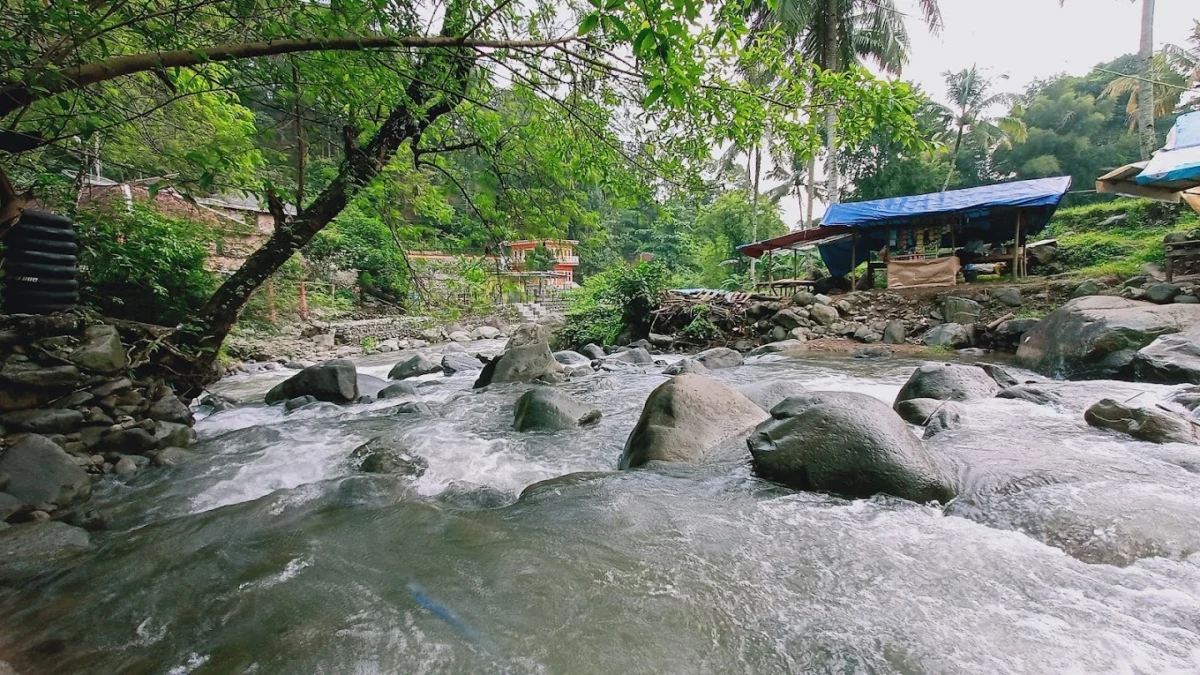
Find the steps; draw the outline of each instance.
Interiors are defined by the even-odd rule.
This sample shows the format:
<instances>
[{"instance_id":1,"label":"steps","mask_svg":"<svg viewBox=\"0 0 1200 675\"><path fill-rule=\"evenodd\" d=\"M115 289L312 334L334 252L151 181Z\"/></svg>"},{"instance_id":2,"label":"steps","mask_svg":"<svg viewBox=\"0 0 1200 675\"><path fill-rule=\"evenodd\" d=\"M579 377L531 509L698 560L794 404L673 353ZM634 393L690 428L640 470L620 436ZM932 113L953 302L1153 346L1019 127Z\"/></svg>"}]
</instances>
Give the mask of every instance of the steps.
<instances>
[{"instance_id":1,"label":"steps","mask_svg":"<svg viewBox=\"0 0 1200 675\"><path fill-rule=\"evenodd\" d=\"M516 303L513 305L522 323L540 323L553 318L561 319L562 315L561 308L551 308L542 303L536 302L530 302L526 303Z\"/></svg>"}]
</instances>

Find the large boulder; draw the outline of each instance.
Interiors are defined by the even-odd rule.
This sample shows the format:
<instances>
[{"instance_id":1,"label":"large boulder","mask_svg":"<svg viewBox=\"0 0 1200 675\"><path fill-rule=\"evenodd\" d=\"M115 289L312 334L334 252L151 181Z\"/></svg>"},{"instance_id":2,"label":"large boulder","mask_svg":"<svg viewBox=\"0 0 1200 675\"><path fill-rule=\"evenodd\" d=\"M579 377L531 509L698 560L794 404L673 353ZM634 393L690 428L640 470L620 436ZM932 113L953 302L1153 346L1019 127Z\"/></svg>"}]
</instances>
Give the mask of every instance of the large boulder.
<instances>
[{"instance_id":1,"label":"large boulder","mask_svg":"<svg viewBox=\"0 0 1200 675\"><path fill-rule=\"evenodd\" d=\"M1148 301L1158 304L1166 304L1171 302L1179 295L1182 290L1180 286L1172 283L1157 283L1147 287L1143 298Z\"/></svg>"},{"instance_id":2,"label":"large boulder","mask_svg":"<svg viewBox=\"0 0 1200 675\"><path fill-rule=\"evenodd\" d=\"M129 364L126 351L121 342L119 334L113 326L102 324L87 327L84 334L83 341L68 357L71 362L84 369L105 374L114 374L127 368Z\"/></svg>"},{"instance_id":3,"label":"large boulder","mask_svg":"<svg viewBox=\"0 0 1200 675\"><path fill-rule=\"evenodd\" d=\"M627 440L618 466L623 469L637 467L654 460L681 462L698 462L709 458L712 450L753 427L769 416L757 404L725 384L703 376L685 373L675 377L656 388L648 398L637 424Z\"/></svg>"},{"instance_id":4,"label":"large boulder","mask_svg":"<svg viewBox=\"0 0 1200 675\"><path fill-rule=\"evenodd\" d=\"M742 355L735 350L723 347L717 347L699 353L693 358L710 370L734 367L743 365L744 359Z\"/></svg>"},{"instance_id":5,"label":"large boulder","mask_svg":"<svg viewBox=\"0 0 1200 675\"><path fill-rule=\"evenodd\" d=\"M915 398L897 402L894 406L895 411L907 422L920 426L924 426L930 422L938 412L949 405L957 405L952 402L929 398Z\"/></svg>"},{"instance_id":6,"label":"large boulder","mask_svg":"<svg viewBox=\"0 0 1200 675\"><path fill-rule=\"evenodd\" d=\"M149 409L147 414L152 419L167 422L186 424L194 423L194 418L189 408L175 394L167 394L156 401Z\"/></svg>"},{"instance_id":7,"label":"large boulder","mask_svg":"<svg viewBox=\"0 0 1200 675\"><path fill-rule=\"evenodd\" d=\"M993 397L1000 389L995 380L984 370L975 366L948 364L928 363L922 365L915 370L899 392L895 401L894 407L907 400L921 398L942 400L961 401Z\"/></svg>"},{"instance_id":8,"label":"large boulder","mask_svg":"<svg viewBox=\"0 0 1200 675\"><path fill-rule=\"evenodd\" d=\"M25 573L44 573L47 563L59 558L64 558L90 549L90 539L87 530L57 521L40 522L36 521L0 530L0 559L4 564L0 569L0 579L11 576L11 580L18 579ZM4 664L0 661L0 675L5 672Z\"/></svg>"},{"instance_id":9,"label":"large boulder","mask_svg":"<svg viewBox=\"0 0 1200 675\"><path fill-rule=\"evenodd\" d=\"M600 420L602 411L597 407L586 404L563 392L547 387L535 387L518 398L514 411L514 429L518 431L570 429Z\"/></svg>"},{"instance_id":10,"label":"large boulder","mask_svg":"<svg viewBox=\"0 0 1200 675\"><path fill-rule=\"evenodd\" d=\"M787 399L772 410L770 419L759 425L748 441L756 471L762 476L803 490L824 491L855 498L886 494L918 502L938 501L945 503L954 498L955 491L921 441L914 436L905 422L885 404L868 395L850 392L814 392Z\"/></svg>"},{"instance_id":11,"label":"large boulder","mask_svg":"<svg viewBox=\"0 0 1200 675\"><path fill-rule=\"evenodd\" d=\"M0 457L0 474L7 474L9 478L5 491L23 502L31 504L47 503L64 506L86 497L90 494L91 482L88 476L65 451L44 436L30 434L22 437Z\"/></svg>"},{"instance_id":12,"label":"large boulder","mask_svg":"<svg viewBox=\"0 0 1200 675\"><path fill-rule=\"evenodd\" d=\"M442 370L442 363L422 352L418 352L397 363L389 372L388 378L392 380L399 380L438 372Z\"/></svg>"},{"instance_id":13,"label":"large boulder","mask_svg":"<svg viewBox=\"0 0 1200 675\"><path fill-rule=\"evenodd\" d=\"M751 400L765 411L770 412L777 404L790 397L807 393L807 389L801 383L794 380L786 380L778 379L765 381L739 387L738 391Z\"/></svg>"},{"instance_id":14,"label":"large boulder","mask_svg":"<svg viewBox=\"0 0 1200 675\"><path fill-rule=\"evenodd\" d=\"M550 331L548 327L544 325L535 323L526 323L518 326L511 334L505 348L506 350L537 343L548 343L550 338Z\"/></svg>"},{"instance_id":15,"label":"large boulder","mask_svg":"<svg viewBox=\"0 0 1200 675\"><path fill-rule=\"evenodd\" d=\"M946 323L934 327L928 331L924 337L924 344L931 347L960 348L970 346L972 339L973 325L966 325L958 323Z\"/></svg>"},{"instance_id":16,"label":"large boulder","mask_svg":"<svg viewBox=\"0 0 1200 675\"><path fill-rule=\"evenodd\" d=\"M606 354L602 348L592 343L588 343L579 350L582 354L593 360L605 358Z\"/></svg>"},{"instance_id":17,"label":"large boulder","mask_svg":"<svg viewBox=\"0 0 1200 675\"><path fill-rule=\"evenodd\" d=\"M882 334L882 341L887 344L905 344L906 330L903 322L898 320L887 321Z\"/></svg>"},{"instance_id":18,"label":"large boulder","mask_svg":"<svg viewBox=\"0 0 1200 675\"><path fill-rule=\"evenodd\" d=\"M654 359L647 350L641 347L636 347L623 350L609 356L607 360L614 361L618 361L638 365L649 365L654 363Z\"/></svg>"},{"instance_id":19,"label":"large boulder","mask_svg":"<svg viewBox=\"0 0 1200 675\"><path fill-rule=\"evenodd\" d=\"M1171 384L1200 384L1200 325L1183 332L1161 336L1135 354L1131 363L1134 374L1141 380Z\"/></svg>"},{"instance_id":20,"label":"large boulder","mask_svg":"<svg viewBox=\"0 0 1200 675\"><path fill-rule=\"evenodd\" d=\"M17 431L23 431L44 434L68 434L77 431L84 421L84 414L74 409L33 409L11 412L0 415L0 420L6 428Z\"/></svg>"},{"instance_id":21,"label":"large boulder","mask_svg":"<svg viewBox=\"0 0 1200 675\"><path fill-rule=\"evenodd\" d=\"M944 320L949 323L968 324L973 324L977 322L982 312L982 306L976 301L966 298L952 296L944 299L941 306L941 310Z\"/></svg>"},{"instance_id":22,"label":"large boulder","mask_svg":"<svg viewBox=\"0 0 1200 675\"><path fill-rule=\"evenodd\" d=\"M384 388L388 386L388 382L380 378L374 376L363 374L358 374L356 378L359 394L360 397L367 396L374 397Z\"/></svg>"},{"instance_id":23,"label":"large boulder","mask_svg":"<svg viewBox=\"0 0 1200 675\"><path fill-rule=\"evenodd\" d=\"M592 359L577 352L569 350L563 350L553 353L554 359L564 366L590 366Z\"/></svg>"},{"instance_id":24,"label":"large boulder","mask_svg":"<svg viewBox=\"0 0 1200 675\"><path fill-rule=\"evenodd\" d=\"M290 378L272 388L266 395L265 400L268 404L285 401L302 396L310 395L318 400L337 403L348 403L357 399L359 395L357 373L353 362L343 359L335 359L305 368Z\"/></svg>"},{"instance_id":25,"label":"large boulder","mask_svg":"<svg viewBox=\"0 0 1200 675\"><path fill-rule=\"evenodd\" d=\"M1156 305L1113 296L1090 296L1073 300L1045 317L1026 333L1017 352L1017 359L1024 367L1057 377L1094 379L1127 377L1132 374L1132 363L1137 352L1163 335L1181 332L1200 325L1200 305L1180 304Z\"/></svg>"},{"instance_id":26,"label":"large boulder","mask_svg":"<svg viewBox=\"0 0 1200 675\"><path fill-rule=\"evenodd\" d=\"M1194 422L1186 417L1155 406L1132 405L1106 398L1094 404L1085 411L1085 421L1091 426L1110 429L1124 433L1138 439L1157 443L1174 442L1193 444L1199 444Z\"/></svg>"},{"instance_id":27,"label":"large boulder","mask_svg":"<svg viewBox=\"0 0 1200 675\"><path fill-rule=\"evenodd\" d=\"M664 369L663 374L673 376L688 373L700 375L707 375L711 372L700 362L690 358L686 358L669 365Z\"/></svg>"},{"instance_id":28,"label":"large boulder","mask_svg":"<svg viewBox=\"0 0 1200 675\"><path fill-rule=\"evenodd\" d=\"M380 399L397 398L409 396L413 396L417 394L417 384L409 381L400 381L390 384L377 392L376 397Z\"/></svg>"},{"instance_id":29,"label":"large boulder","mask_svg":"<svg viewBox=\"0 0 1200 675\"><path fill-rule=\"evenodd\" d=\"M993 289L990 294L991 299L1002 305L1010 307L1019 307L1023 304L1023 300L1021 290L1016 287L1001 287Z\"/></svg>"},{"instance_id":30,"label":"large boulder","mask_svg":"<svg viewBox=\"0 0 1200 675\"><path fill-rule=\"evenodd\" d=\"M821 325L827 327L840 319L839 313L837 309L826 304L813 304L809 309L811 319Z\"/></svg>"},{"instance_id":31,"label":"large boulder","mask_svg":"<svg viewBox=\"0 0 1200 675\"><path fill-rule=\"evenodd\" d=\"M448 376L463 372L473 372L480 371L483 367L483 363L476 358L461 352L452 352L444 355L440 364L442 371Z\"/></svg>"},{"instance_id":32,"label":"large boulder","mask_svg":"<svg viewBox=\"0 0 1200 675\"><path fill-rule=\"evenodd\" d=\"M534 342L514 347L510 345L503 354L486 364L474 385L476 389L495 382L522 382L527 383L539 379L551 378L563 372L563 366L556 361L547 342ZM510 339L510 344L515 337Z\"/></svg>"},{"instance_id":33,"label":"large boulder","mask_svg":"<svg viewBox=\"0 0 1200 675\"><path fill-rule=\"evenodd\" d=\"M361 445L351 452L350 461L357 466L358 470L367 473L376 473L397 474L415 478L424 474L428 467L428 461L422 457L411 452L407 446L398 439L386 435L372 439Z\"/></svg>"},{"instance_id":34,"label":"large boulder","mask_svg":"<svg viewBox=\"0 0 1200 675\"><path fill-rule=\"evenodd\" d=\"M795 352L804 350L805 346L804 342L794 339L786 339L780 341L772 342L761 346L754 349L749 352L748 356L759 356L784 352Z\"/></svg>"}]
</instances>

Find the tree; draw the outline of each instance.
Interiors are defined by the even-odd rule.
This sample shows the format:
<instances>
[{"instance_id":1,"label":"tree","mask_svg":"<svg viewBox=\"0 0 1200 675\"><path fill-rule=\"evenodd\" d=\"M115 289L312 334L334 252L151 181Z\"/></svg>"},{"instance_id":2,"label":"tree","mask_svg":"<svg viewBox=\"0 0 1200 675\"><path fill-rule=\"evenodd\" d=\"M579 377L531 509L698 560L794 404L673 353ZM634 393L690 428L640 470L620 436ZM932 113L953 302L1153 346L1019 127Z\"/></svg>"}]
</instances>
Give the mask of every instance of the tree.
<instances>
[{"instance_id":1,"label":"tree","mask_svg":"<svg viewBox=\"0 0 1200 675\"><path fill-rule=\"evenodd\" d=\"M1004 116L994 120L986 116L988 110L998 105L1013 105L1019 98L1009 93L990 94L991 82L980 74L976 66L958 72L946 71L943 75L951 105L946 107L947 114L951 116L955 136L950 158L950 166L941 190L948 190L965 134L969 131L987 146L1009 146L1015 141L1025 140L1025 128L1020 119L1010 116Z\"/></svg>"}]
</instances>

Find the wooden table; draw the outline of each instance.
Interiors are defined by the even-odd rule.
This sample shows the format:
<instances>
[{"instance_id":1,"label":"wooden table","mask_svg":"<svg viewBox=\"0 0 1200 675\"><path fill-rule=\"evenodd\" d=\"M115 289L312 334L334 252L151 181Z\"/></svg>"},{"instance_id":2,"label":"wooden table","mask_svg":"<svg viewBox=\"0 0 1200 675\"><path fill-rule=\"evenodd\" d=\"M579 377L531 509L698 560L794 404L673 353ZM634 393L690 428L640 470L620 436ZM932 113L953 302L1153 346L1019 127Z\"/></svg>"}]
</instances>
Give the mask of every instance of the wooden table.
<instances>
[{"instance_id":1,"label":"wooden table","mask_svg":"<svg viewBox=\"0 0 1200 675\"><path fill-rule=\"evenodd\" d=\"M809 288L816 284L813 281L804 279L784 279L782 280L771 280L757 284L757 288L766 288L770 294L774 295L777 290L782 291L786 291L790 289Z\"/></svg>"}]
</instances>

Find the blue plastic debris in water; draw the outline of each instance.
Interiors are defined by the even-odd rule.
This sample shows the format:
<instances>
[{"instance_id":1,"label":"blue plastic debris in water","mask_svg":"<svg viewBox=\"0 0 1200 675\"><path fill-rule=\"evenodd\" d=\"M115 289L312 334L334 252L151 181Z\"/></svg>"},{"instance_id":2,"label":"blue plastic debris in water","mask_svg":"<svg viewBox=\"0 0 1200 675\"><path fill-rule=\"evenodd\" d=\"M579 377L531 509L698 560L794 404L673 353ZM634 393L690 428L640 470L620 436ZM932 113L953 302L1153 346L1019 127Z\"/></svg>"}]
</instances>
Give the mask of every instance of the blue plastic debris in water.
<instances>
[{"instance_id":1,"label":"blue plastic debris in water","mask_svg":"<svg viewBox=\"0 0 1200 675\"><path fill-rule=\"evenodd\" d=\"M483 633L475 629L458 616L451 610L429 597L424 590L416 582L411 582L407 586L414 600L421 606L449 625L457 632L473 644L495 654L499 651L495 644Z\"/></svg>"}]
</instances>

